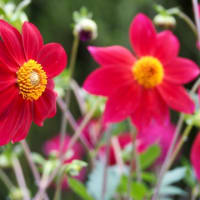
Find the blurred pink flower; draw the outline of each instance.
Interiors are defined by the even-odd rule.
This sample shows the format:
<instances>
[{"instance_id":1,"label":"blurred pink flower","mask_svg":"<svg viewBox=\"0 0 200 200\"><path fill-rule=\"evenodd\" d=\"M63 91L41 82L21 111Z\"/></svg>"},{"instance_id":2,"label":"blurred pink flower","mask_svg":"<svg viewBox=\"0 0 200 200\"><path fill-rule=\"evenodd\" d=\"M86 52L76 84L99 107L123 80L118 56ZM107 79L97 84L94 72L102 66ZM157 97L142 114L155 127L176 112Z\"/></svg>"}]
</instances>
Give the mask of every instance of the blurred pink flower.
<instances>
[{"instance_id":1,"label":"blurred pink flower","mask_svg":"<svg viewBox=\"0 0 200 200\"><path fill-rule=\"evenodd\" d=\"M190 155L191 162L195 172L195 174L198 180L200 180L200 158L199 160L200 152L200 134L199 132L195 139L193 144L192 147Z\"/></svg>"},{"instance_id":2,"label":"blurred pink flower","mask_svg":"<svg viewBox=\"0 0 200 200\"><path fill-rule=\"evenodd\" d=\"M48 156L49 154L53 153L57 156L59 156L60 144L60 136L58 135L45 142L43 149L45 154ZM66 161L65 159L65 164L70 163L74 160L78 159L80 160L83 158L84 150L81 144L77 142L73 145L73 146L69 153L69 157L70 156ZM63 151L62 153L66 153L68 149L68 146L70 142L71 138L69 135L66 135L64 140L64 144ZM85 169L82 169L78 176L73 177L77 179L83 181L86 173ZM62 188L68 188L68 185L67 178L65 175L63 178L62 184Z\"/></svg>"},{"instance_id":3,"label":"blurred pink flower","mask_svg":"<svg viewBox=\"0 0 200 200\"><path fill-rule=\"evenodd\" d=\"M82 132L82 134L80 136L81 138L88 147L90 149L94 149L96 144L97 144L101 137L102 137L103 133L105 130L105 125L102 124L100 119L92 119L86 126ZM81 121L82 120L79 120L79 124Z\"/></svg>"},{"instance_id":4,"label":"blurred pink flower","mask_svg":"<svg viewBox=\"0 0 200 200\"><path fill-rule=\"evenodd\" d=\"M132 140L131 134L129 133L123 133L123 134L116 136L115 136L118 142L118 144L121 150L124 150L127 146L127 145L131 144ZM111 165L111 166L116 164L117 162L116 153L118 152L115 152L113 143L111 143L109 153L109 165ZM106 145L102 145L99 150L98 155L100 159L105 159L106 153Z\"/></svg>"},{"instance_id":5,"label":"blurred pink flower","mask_svg":"<svg viewBox=\"0 0 200 200\"><path fill-rule=\"evenodd\" d=\"M172 125L168 119L164 124L160 124L154 121L153 121L146 127L141 130L137 135L138 147L138 151L140 152L145 150L150 146L154 144L158 144L159 145L161 150L161 154L159 158L157 160L158 163L162 163L163 162L165 158L172 141L175 130L175 126L173 124Z\"/></svg>"}]
</instances>

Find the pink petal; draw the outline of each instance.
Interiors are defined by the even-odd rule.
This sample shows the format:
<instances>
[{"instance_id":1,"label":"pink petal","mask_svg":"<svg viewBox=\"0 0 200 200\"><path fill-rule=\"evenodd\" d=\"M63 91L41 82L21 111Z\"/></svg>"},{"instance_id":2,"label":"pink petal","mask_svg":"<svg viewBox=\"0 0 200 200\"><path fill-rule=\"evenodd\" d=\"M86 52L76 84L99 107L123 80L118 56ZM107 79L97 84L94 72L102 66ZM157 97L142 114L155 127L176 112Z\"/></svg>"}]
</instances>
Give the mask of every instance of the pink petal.
<instances>
[{"instance_id":1,"label":"pink petal","mask_svg":"<svg viewBox=\"0 0 200 200\"><path fill-rule=\"evenodd\" d=\"M182 112L190 114L194 112L195 108L194 102L192 100L189 96L186 91L182 86L178 86L170 83L166 81L164 81L161 85L157 87L159 92L168 106L180 112Z\"/></svg>"},{"instance_id":2,"label":"pink petal","mask_svg":"<svg viewBox=\"0 0 200 200\"><path fill-rule=\"evenodd\" d=\"M91 46L87 48L91 54L96 62L102 66L109 66L122 67L129 66L129 67L133 66L134 62L135 62L135 58L131 52L125 48L121 46L100 47L95 47Z\"/></svg>"},{"instance_id":3,"label":"pink petal","mask_svg":"<svg viewBox=\"0 0 200 200\"><path fill-rule=\"evenodd\" d=\"M12 139L12 141L13 143L18 142L26 138L27 134L28 134L32 121L32 108L30 102L25 102L24 105L24 112L23 119L22 119L20 127L16 132Z\"/></svg>"},{"instance_id":4,"label":"pink petal","mask_svg":"<svg viewBox=\"0 0 200 200\"><path fill-rule=\"evenodd\" d=\"M65 68L67 63L67 56L64 49L63 48L60 44L54 43L51 43L44 45L42 49L40 51L38 55L37 61L42 65L44 70L46 71L48 78L52 78L56 76L62 72Z\"/></svg>"},{"instance_id":5,"label":"pink petal","mask_svg":"<svg viewBox=\"0 0 200 200\"><path fill-rule=\"evenodd\" d=\"M140 103L136 110L135 111L131 116L133 122L137 127L140 131L141 130L145 127L148 126L152 119L156 120L158 123L163 124L168 118L169 120L169 112L168 107L167 107L165 102L162 99L156 89L152 90L143 90L143 91Z\"/></svg>"},{"instance_id":6,"label":"pink petal","mask_svg":"<svg viewBox=\"0 0 200 200\"><path fill-rule=\"evenodd\" d=\"M195 139L193 144L192 147L190 155L191 162L195 172L197 179L200 180L200 161L199 157L200 153L200 134L199 132Z\"/></svg>"},{"instance_id":7,"label":"pink petal","mask_svg":"<svg viewBox=\"0 0 200 200\"><path fill-rule=\"evenodd\" d=\"M16 72L18 70L19 66L13 59L8 52L6 48L4 43L1 40L0 43L0 62L4 68L6 68L13 72Z\"/></svg>"},{"instance_id":8,"label":"pink petal","mask_svg":"<svg viewBox=\"0 0 200 200\"><path fill-rule=\"evenodd\" d=\"M162 31L161 33L157 34L156 42L155 45L155 49L153 55L159 59L159 60L165 64L169 63L172 60L178 56L179 50L180 45L178 40L174 34L170 31L166 30L168 31Z\"/></svg>"},{"instance_id":9,"label":"pink petal","mask_svg":"<svg viewBox=\"0 0 200 200\"><path fill-rule=\"evenodd\" d=\"M28 22L25 22L22 27L22 36L24 48L25 54L27 60L32 59L36 60L38 52L42 48L43 44L43 40L41 35L39 31L36 26Z\"/></svg>"},{"instance_id":10,"label":"pink petal","mask_svg":"<svg viewBox=\"0 0 200 200\"><path fill-rule=\"evenodd\" d=\"M10 25L6 22L4 20L0 20L0 35L8 51L11 56L15 61L17 64L21 66L25 61L25 57L23 48L22 43L22 39L20 34L17 29Z\"/></svg>"},{"instance_id":11,"label":"pink petal","mask_svg":"<svg viewBox=\"0 0 200 200\"><path fill-rule=\"evenodd\" d=\"M134 19L131 24L129 34L132 47L134 50L137 56L141 57L142 56L148 55L152 55L156 40L156 31L154 26L152 23L152 22L146 15L142 14L138 14Z\"/></svg>"},{"instance_id":12,"label":"pink petal","mask_svg":"<svg viewBox=\"0 0 200 200\"><path fill-rule=\"evenodd\" d=\"M47 88L43 94L38 100L34 102L33 111L34 111L33 116L33 121L39 126L43 126L43 123L46 118L50 118L54 116L56 113L56 97L57 95L51 90Z\"/></svg>"},{"instance_id":13,"label":"pink petal","mask_svg":"<svg viewBox=\"0 0 200 200\"><path fill-rule=\"evenodd\" d=\"M165 67L165 79L170 82L172 83L179 84L184 84L189 82L195 78L199 75L200 71L197 65L191 60L184 58L183 58L177 57L179 58L175 58L172 62L168 63Z\"/></svg>"},{"instance_id":14,"label":"pink petal","mask_svg":"<svg viewBox=\"0 0 200 200\"><path fill-rule=\"evenodd\" d=\"M104 122L117 122L123 120L129 116L130 114L134 112L137 106L141 99L141 90L140 86L136 83L132 84L129 84L125 86L125 85L120 88L117 89L109 98L106 104L106 106L104 114Z\"/></svg>"},{"instance_id":15,"label":"pink petal","mask_svg":"<svg viewBox=\"0 0 200 200\"><path fill-rule=\"evenodd\" d=\"M112 67L103 67L96 70L89 75L84 83L84 84L83 88L89 92L96 95L108 96L110 95L116 90L123 85L128 84L126 83L134 84L134 80L133 75L130 68L118 67L114 66Z\"/></svg>"}]
</instances>

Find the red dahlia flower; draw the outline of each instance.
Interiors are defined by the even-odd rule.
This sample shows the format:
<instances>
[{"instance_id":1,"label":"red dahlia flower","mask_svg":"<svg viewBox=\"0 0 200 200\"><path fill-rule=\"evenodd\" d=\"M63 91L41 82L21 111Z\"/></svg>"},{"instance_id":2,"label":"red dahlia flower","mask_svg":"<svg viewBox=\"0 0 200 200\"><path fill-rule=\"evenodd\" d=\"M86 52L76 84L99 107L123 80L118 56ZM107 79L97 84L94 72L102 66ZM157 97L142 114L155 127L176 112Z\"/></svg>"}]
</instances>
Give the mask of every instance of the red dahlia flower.
<instances>
[{"instance_id":1,"label":"red dahlia flower","mask_svg":"<svg viewBox=\"0 0 200 200\"><path fill-rule=\"evenodd\" d=\"M59 156L60 150L60 137L59 135L55 137L54 137L49 140L45 142L44 147L44 151L46 155L53 153L58 156ZM83 156L84 150L81 144L77 142L73 145L73 146L69 153L70 157L69 158L65 160L65 164L71 163L74 160L81 160ZM70 142L71 138L70 136L66 135L64 140L64 144L63 151L62 153L66 153L68 149L68 146ZM75 178L82 181L83 180L84 180L85 175L86 171L84 167L80 172L78 176L75 176ZM68 188L68 185L67 178L65 175L62 181L62 188Z\"/></svg>"},{"instance_id":2,"label":"red dahlia flower","mask_svg":"<svg viewBox=\"0 0 200 200\"><path fill-rule=\"evenodd\" d=\"M195 108L193 101L189 97L182 85L194 79L199 73L198 66L192 61L186 58L178 57L179 47L179 42L172 32L168 31L164 31L157 33L150 19L143 14L138 14L130 25L130 39L135 55L125 48L121 46L99 47L89 47L89 51L93 57L102 67L90 74L84 84L84 88L89 92L93 94L108 97L104 114L104 122L118 122L130 116L135 124L139 127L149 122L153 118L159 122L163 122L169 114L169 107L178 111L186 113L193 113Z\"/></svg>"},{"instance_id":3,"label":"red dahlia flower","mask_svg":"<svg viewBox=\"0 0 200 200\"><path fill-rule=\"evenodd\" d=\"M0 100L1 104L0 111L0 145L6 144L10 141L15 142L19 141L25 138L33 120L37 125L42 126L44 120L54 116L56 112L56 95L53 90L54 86L53 78L59 74L65 68L67 60L66 54L62 46L56 43L43 44L43 40L38 29L33 24L26 22L23 25L21 34L13 27L3 20L0 20L0 36L2 40L0 42Z\"/></svg>"},{"instance_id":4,"label":"red dahlia flower","mask_svg":"<svg viewBox=\"0 0 200 200\"><path fill-rule=\"evenodd\" d=\"M195 139L193 144L192 147L190 155L191 162L195 172L197 179L200 180L200 158L199 160L200 152L200 134L199 132Z\"/></svg>"}]
</instances>

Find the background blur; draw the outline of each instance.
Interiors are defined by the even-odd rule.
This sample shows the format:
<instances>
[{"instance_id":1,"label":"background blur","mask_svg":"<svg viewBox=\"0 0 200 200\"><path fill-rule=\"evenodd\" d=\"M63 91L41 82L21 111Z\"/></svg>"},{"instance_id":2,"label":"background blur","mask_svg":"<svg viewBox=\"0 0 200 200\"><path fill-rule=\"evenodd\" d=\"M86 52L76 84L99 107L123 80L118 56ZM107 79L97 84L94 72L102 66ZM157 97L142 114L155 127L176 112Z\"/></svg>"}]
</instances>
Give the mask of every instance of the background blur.
<instances>
[{"instance_id":1,"label":"background blur","mask_svg":"<svg viewBox=\"0 0 200 200\"><path fill-rule=\"evenodd\" d=\"M128 36L129 26L133 18L137 13L142 12L146 14L152 19L156 13L153 7L156 3L164 6L165 8L178 7L192 18L192 10L191 1L187 0L184 1L180 0L83 0L32 0L32 3L25 9L30 21L36 25L42 33L45 43L50 42L58 42L63 45L69 57L73 40L72 30L71 26L73 22L72 15L73 11L80 10L81 6L86 6L89 11L93 13L93 18L96 22L98 26L98 37L95 41L88 43L81 43L79 50L77 63L75 71L75 78L80 85L82 84L87 75L97 67L96 63L91 58L87 50L87 45L107 46L117 44L122 45L130 49L129 38ZM52 119L47 120L42 128L33 125L27 139L32 151L41 152L44 141L50 139L51 137L59 132L60 124L60 113L58 109L56 117ZM173 31L179 38L181 45L181 50L180 55L183 56L188 57L198 62L197 58L198 52L196 48L196 40L193 34L183 21L177 18L177 25ZM5 200L6 187L4 191L4 186L0 186L0 199ZM72 104L72 111L78 120L79 114L76 104ZM73 194L67 193L65 197L68 197L68 200L79 199ZM31 173L30 176L26 177L29 186L33 185ZM24 174L30 174L28 167L27 168ZM23 165L27 165L25 158ZM187 154L187 149L185 153Z\"/></svg>"}]
</instances>

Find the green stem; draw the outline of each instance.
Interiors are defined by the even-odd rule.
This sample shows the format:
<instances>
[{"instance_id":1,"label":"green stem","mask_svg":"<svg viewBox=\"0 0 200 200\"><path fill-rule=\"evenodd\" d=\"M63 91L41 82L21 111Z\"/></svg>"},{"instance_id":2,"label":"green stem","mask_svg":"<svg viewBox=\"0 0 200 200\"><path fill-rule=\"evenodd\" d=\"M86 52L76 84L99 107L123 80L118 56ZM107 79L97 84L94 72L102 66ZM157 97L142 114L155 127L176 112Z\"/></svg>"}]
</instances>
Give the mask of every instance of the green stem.
<instances>
[{"instance_id":1,"label":"green stem","mask_svg":"<svg viewBox=\"0 0 200 200\"><path fill-rule=\"evenodd\" d=\"M186 140L187 142L187 139L190 133L191 133L191 130L193 126L192 124L190 125L188 125L185 129L174 151L175 152L173 152L167 168L167 172L168 171L176 158L182 147L185 142Z\"/></svg>"},{"instance_id":2,"label":"green stem","mask_svg":"<svg viewBox=\"0 0 200 200\"><path fill-rule=\"evenodd\" d=\"M13 183L12 183L10 179L2 169L0 169L0 178L2 181L10 191L11 190L15 188L16 188Z\"/></svg>"},{"instance_id":3,"label":"green stem","mask_svg":"<svg viewBox=\"0 0 200 200\"><path fill-rule=\"evenodd\" d=\"M69 87L65 96L65 101L66 105L62 114L62 118L60 134L60 152L62 155L64 145L64 141L67 125L67 120L65 116L66 109L69 108L70 103L71 91ZM79 37L75 36L73 43L72 50L69 67L69 83L73 75L75 67L75 64L77 56L79 41ZM62 176L60 177L58 177L58 179L56 187L55 200L60 200L61 192L61 184Z\"/></svg>"},{"instance_id":4,"label":"green stem","mask_svg":"<svg viewBox=\"0 0 200 200\"><path fill-rule=\"evenodd\" d=\"M180 11L180 12L177 13L177 16L184 20L188 25L191 29L195 35L197 37L198 37L198 33L195 25L191 19L184 13Z\"/></svg>"}]
</instances>

